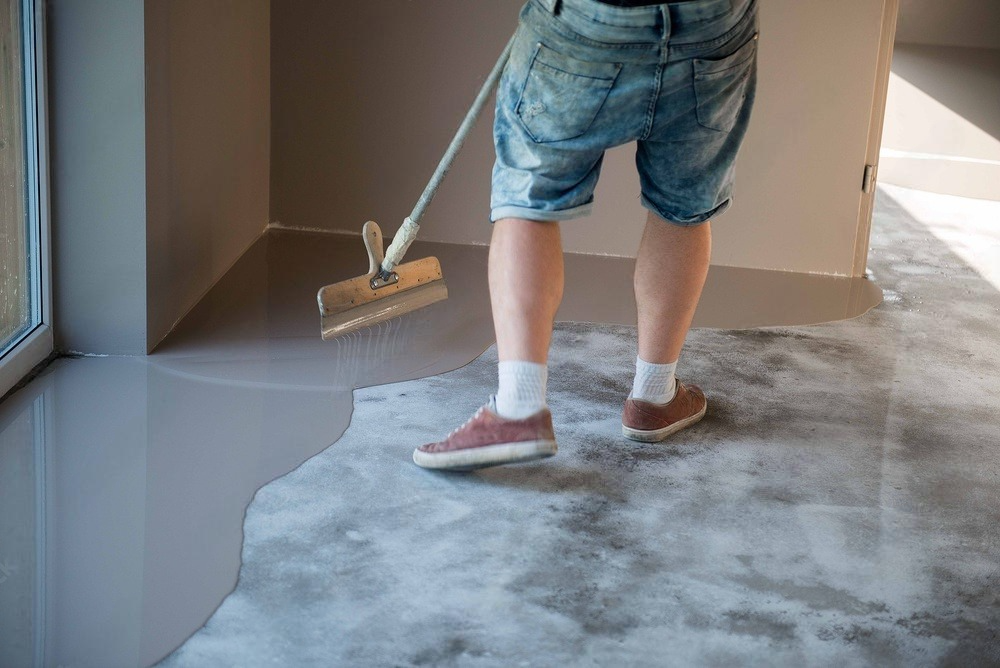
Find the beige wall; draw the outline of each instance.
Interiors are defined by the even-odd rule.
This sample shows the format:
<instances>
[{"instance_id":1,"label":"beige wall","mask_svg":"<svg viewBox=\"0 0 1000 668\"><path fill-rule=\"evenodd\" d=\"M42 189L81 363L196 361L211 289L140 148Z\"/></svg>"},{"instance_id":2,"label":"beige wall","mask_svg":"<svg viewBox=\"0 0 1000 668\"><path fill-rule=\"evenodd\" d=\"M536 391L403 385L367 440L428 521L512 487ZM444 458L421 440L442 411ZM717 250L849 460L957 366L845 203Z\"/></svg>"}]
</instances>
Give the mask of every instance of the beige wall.
<instances>
[{"instance_id":1,"label":"beige wall","mask_svg":"<svg viewBox=\"0 0 1000 668\"><path fill-rule=\"evenodd\" d=\"M989 49L932 45L898 44L895 51L887 105L880 166L881 179L885 182L928 191L1000 201L1000 81L1000 49Z\"/></svg>"},{"instance_id":2,"label":"beige wall","mask_svg":"<svg viewBox=\"0 0 1000 668\"><path fill-rule=\"evenodd\" d=\"M145 0L147 245L147 346L150 351L265 228L269 221L270 123L270 0Z\"/></svg>"},{"instance_id":3,"label":"beige wall","mask_svg":"<svg viewBox=\"0 0 1000 668\"><path fill-rule=\"evenodd\" d=\"M282 225L356 232L367 218L378 220L390 235L412 206L480 84L513 29L522 0L408 2L401 0L343 4L311 0L278 0L272 7L272 135L271 218ZM882 0L762 0L758 107L740 161L735 207L716 222L715 264L842 275L863 273L854 256L866 247L867 224L858 224L865 204L860 188L865 161L870 155L871 111L885 5ZM493 161L489 112L480 122L424 219L423 239L464 243L487 243L490 169ZM592 217L563 225L566 250L633 256L643 221L630 146L608 153Z\"/></svg>"},{"instance_id":4,"label":"beige wall","mask_svg":"<svg viewBox=\"0 0 1000 668\"><path fill-rule=\"evenodd\" d=\"M934 0L902 0L888 97L880 163L880 178L885 182L929 191L1000 201L1000 71L1000 3L995 0L959 0L944 3Z\"/></svg>"},{"instance_id":5,"label":"beige wall","mask_svg":"<svg viewBox=\"0 0 1000 668\"><path fill-rule=\"evenodd\" d=\"M896 40L903 43L988 48L1000 48L1000 3L995 0L900 0L899 21Z\"/></svg>"}]
</instances>

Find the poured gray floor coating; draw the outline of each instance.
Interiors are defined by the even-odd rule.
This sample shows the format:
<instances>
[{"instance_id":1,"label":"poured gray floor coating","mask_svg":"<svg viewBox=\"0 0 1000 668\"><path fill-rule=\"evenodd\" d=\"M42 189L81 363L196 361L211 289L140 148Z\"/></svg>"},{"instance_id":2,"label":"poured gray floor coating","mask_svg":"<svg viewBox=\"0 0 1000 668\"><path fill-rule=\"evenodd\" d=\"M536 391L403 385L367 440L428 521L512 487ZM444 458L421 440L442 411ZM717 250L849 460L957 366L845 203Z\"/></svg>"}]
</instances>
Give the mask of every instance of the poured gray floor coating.
<instances>
[{"instance_id":1,"label":"poured gray floor coating","mask_svg":"<svg viewBox=\"0 0 1000 668\"><path fill-rule=\"evenodd\" d=\"M0 407L0 665L150 665L170 653L166 665L375 664L537 665L636 662L801 664L810 657L818 663L898 665L997 662L1000 471L998 452L1000 277L995 276L998 207L885 187L878 195L870 268L887 301L857 320L815 327L694 332L680 372L706 385L712 406L709 420L673 445L636 447L615 437L615 406L627 388L633 329L619 326L563 328L554 355L552 400L562 452L551 462L460 476L432 475L409 464L409 448L458 426L493 388L490 354L457 371L492 343L485 283L485 250L443 245L414 246L409 257L438 254L449 282L450 300L366 334L331 343L319 342L315 288L365 271L361 241L279 231L252 249L150 358L61 359ZM733 327L768 323L786 325L855 315L878 302L872 282L829 279L808 283L714 267L698 324ZM567 302L559 318L632 324L630 262L619 258L568 258Z\"/></svg>"}]
</instances>

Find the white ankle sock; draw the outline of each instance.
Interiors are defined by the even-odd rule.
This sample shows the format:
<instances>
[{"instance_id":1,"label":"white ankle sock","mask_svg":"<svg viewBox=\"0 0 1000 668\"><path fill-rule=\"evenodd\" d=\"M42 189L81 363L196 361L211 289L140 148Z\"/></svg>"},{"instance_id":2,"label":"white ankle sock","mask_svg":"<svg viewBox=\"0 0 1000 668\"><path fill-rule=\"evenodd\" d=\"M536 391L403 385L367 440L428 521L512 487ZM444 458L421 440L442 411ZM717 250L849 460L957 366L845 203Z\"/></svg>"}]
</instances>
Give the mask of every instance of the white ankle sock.
<instances>
[{"instance_id":1,"label":"white ankle sock","mask_svg":"<svg viewBox=\"0 0 1000 668\"><path fill-rule=\"evenodd\" d=\"M499 366L499 387L496 397L496 410L501 417L512 419L521 419L534 414L546 406L547 365L523 361L500 361Z\"/></svg>"},{"instance_id":2,"label":"white ankle sock","mask_svg":"<svg viewBox=\"0 0 1000 668\"><path fill-rule=\"evenodd\" d=\"M637 356L636 361L636 371L631 398L658 404L666 404L672 400L676 392L675 372L677 365L677 361L669 364L660 364L648 363Z\"/></svg>"}]
</instances>

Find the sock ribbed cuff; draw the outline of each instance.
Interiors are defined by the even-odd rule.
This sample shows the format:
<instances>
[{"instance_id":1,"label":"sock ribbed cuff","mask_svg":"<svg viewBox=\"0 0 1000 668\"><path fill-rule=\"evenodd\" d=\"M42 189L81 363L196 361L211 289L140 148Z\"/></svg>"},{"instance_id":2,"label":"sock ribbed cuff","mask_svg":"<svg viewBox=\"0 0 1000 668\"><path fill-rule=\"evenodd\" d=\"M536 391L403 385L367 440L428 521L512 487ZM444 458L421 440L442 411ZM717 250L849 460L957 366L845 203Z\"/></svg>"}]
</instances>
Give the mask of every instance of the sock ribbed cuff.
<instances>
[{"instance_id":1,"label":"sock ribbed cuff","mask_svg":"<svg viewBox=\"0 0 1000 668\"><path fill-rule=\"evenodd\" d=\"M677 365L677 361L667 364L658 364L646 362L637 356L636 361L636 373L633 385L632 398L658 404L666 404L672 400L676 392L675 372Z\"/></svg>"},{"instance_id":2,"label":"sock ribbed cuff","mask_svg":"<svg viewBox=\"0 0 1000 668\"><path fill-rule=\"evenodd\" d=\"M498 366L499 386L496 396L496 410L501 417L512 419L521 419L529 416L546 407L547 365L523 361L501 361Z\"/></svg>"}]
</instances>

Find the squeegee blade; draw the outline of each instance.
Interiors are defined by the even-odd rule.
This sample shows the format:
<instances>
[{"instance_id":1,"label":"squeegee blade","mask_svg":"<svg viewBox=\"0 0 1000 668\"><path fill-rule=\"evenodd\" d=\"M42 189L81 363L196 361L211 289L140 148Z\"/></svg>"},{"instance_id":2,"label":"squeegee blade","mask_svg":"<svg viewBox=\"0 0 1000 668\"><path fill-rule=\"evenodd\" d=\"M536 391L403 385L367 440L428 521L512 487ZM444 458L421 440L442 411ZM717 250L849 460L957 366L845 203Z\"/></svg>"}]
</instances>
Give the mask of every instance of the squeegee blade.
<instances>
[{"instance_id":1,"label":"squeegee blade","mask_svg":"<svg viewBox=\"0 0 1000 668\"><path fill-rule=\"evenodd\" d=\"M386 321L448 298L447 287L443 278L402 291L398 291L381 298L353 307L321 315L321 332L323 340L327 340Z\"/></svg>"}]
</instances>

